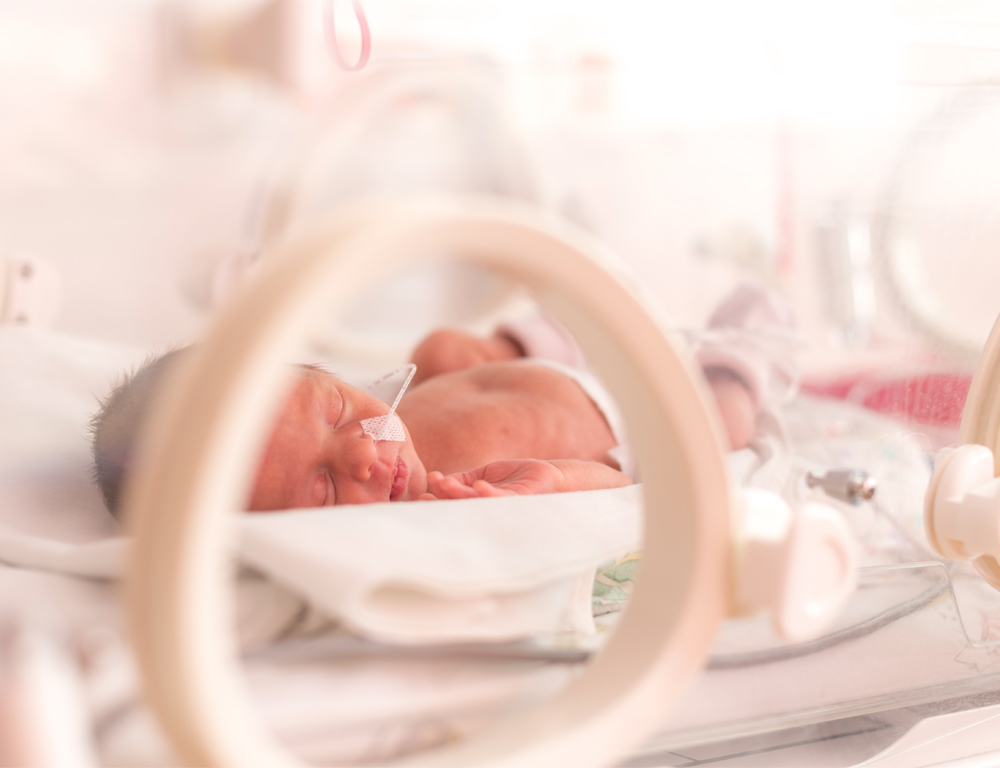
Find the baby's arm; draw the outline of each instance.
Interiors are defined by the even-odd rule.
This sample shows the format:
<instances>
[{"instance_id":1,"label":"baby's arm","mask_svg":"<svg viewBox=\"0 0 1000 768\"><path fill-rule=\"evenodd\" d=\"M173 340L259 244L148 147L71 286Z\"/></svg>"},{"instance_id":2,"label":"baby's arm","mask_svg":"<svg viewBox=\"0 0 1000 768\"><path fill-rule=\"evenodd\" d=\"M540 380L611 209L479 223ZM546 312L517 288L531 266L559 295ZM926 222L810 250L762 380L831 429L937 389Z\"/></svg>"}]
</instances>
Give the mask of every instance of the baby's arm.
<instances>
[{"instance_id":1,"label":"baby's arm","mask_svg":"<svg viewBox=\"0 0 1000 768\"><path fill-rule=\"evenodd\" d=\"M712 391L728 437L730 450L737 450L747 446L753 433L756 416L758 409L749 387L736 375L731 370L724 368L706 368L704 372Z\"/></svg>"},{"instance_id":2,"label":"baby's arm","mask_svg":"<svg viewBox=\"0 0 1000 768\"><path fill-rule=\"evenodd\" d=\"M486 338L480 338L454 329L443 329L431 333L415 348L411 356L411 362L416 364L417 369L413 382L414 386L424 380L441 374L464 369L488 362L514 359L523 356L523 350L510 337L498 333Z\"/></svg>"},{"instance_id":3,"label":"baby's arm","mask_svg":"<svg viewBox=\"0 0 1000 768\"><path fill-rule=\"evenodd\" d=\"M428 491L420 498L424 500L516 495L529 495L620 487L633 483L628 476L600 462L580 460L552 460L520 459L493 462L467 472L444 475L436 471L428 473Z\"/></svg>"},{"instance_id":4,"label":"baby's arm","mask_svg":"<svg viewBox=\"0 0 1000 768\"><path fill-rule=\"evenodd\" d=\"M759 286L743 283L716 310L708 321L708 333L698 340L694 351L712 389L730 441L731 448L738 449L747 445L753 433L756 416L761 409L774 406L788 399L794 391L797 374L794 333L795 323L789 308L778 294Z\"/></svg>"}]
</instances>

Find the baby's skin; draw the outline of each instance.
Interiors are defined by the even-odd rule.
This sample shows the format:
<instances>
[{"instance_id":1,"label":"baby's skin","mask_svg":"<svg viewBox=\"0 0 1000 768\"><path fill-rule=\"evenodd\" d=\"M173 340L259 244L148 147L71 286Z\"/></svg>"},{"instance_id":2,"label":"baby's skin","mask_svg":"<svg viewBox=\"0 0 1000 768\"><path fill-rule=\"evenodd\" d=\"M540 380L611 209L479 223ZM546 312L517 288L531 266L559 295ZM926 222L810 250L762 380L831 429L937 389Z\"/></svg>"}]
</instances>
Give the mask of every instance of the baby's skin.
<instances>
[{"instance_id":1,"label":"baby's skin","mask_svg":"<svg viewBox=\"0 0 1000 768\"><path fill-rule=\"evenodd\" d=\"M249 507L252 512L331 505L544 493L617 487L632 483L607 453L617 444L611 430L598 408L575 382L559 372L522 359L522 351L514 342L500 334L484 339L445 329L429 335L412 353L418 373L395 411L404 424L406 442L375 441L363 431L360 421L388 413L389 405L319 369L302 369L272 431L256 476ZM749 438L755 414L750 394L738 379L723 371L707 372L733 447L742 447Z\"/></svg>"}]
</instances>

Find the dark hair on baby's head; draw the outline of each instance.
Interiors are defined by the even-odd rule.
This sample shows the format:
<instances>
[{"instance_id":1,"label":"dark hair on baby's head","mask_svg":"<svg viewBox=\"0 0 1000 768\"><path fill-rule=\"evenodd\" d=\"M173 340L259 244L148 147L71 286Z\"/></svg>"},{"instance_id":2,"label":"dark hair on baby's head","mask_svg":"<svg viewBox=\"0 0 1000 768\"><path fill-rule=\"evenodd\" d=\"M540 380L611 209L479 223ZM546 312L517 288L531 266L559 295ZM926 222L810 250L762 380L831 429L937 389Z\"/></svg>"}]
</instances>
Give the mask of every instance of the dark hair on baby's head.
<instances>
[{"instance_id":1,"label":"dark hair on baby's head","mask_svg":"<svg viewBox=\"0 0 1000 768\"><path fill-rule=\"evenodd\" d=\"M108 509L115 517L119 517L122 489L133 464L138 436L149 414L150 405L165 374L189 348L184 347L169 351L163 355L150 357L137 369L125 375L106 398L90 422L94 463L93 473Z\"/></svg>"}]
</instances>

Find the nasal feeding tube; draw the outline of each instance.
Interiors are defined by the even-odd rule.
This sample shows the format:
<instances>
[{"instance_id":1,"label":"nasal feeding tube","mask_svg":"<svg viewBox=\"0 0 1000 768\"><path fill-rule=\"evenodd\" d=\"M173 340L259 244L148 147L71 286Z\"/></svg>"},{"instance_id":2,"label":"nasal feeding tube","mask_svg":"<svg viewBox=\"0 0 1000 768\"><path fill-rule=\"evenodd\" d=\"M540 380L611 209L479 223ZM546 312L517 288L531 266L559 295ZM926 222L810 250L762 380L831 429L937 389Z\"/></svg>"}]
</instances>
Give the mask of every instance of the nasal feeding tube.
<instances>
[{"instance_id":1,"label":"nasal feeding tube","mask_svg":"<svg viewBox=\"0 0 1000 768\"><path fill-rule=\"evenodd\" d=\"M396 369L374 381L366 388L378 397L378 388L408 370L406 378L395 397L388 414L361 420L360 424L364 433L372 438L374 442L385 441L405 442L405 431L402 421L394 414L400 401L416 372L416 364L409 364Z\"/></svg>"}]
</instances>

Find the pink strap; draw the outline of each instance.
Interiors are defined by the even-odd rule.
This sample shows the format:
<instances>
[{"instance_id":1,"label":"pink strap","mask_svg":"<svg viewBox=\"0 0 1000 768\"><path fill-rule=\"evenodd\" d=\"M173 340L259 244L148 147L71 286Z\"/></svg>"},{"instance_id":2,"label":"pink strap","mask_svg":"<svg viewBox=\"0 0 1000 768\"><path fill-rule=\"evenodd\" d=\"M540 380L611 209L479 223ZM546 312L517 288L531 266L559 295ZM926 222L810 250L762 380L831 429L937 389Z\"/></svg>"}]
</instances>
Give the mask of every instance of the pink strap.
<instances>
[{"instance_id":1,"label":"pink strap","mask_svg":"<svg viewBox=\"0 0 1000 768\"><path fill-rule=\"evenodd\" d=\"M368 62L371 46L370 31L366 17L360 0L351 0L359 25L361 33L361 50L357 62L353 65L349 65L342 56L336 34L334 4L334 0L328 0L325 7L325 28L328 47L338 66L345 72L360 71Z\"/></svg>"}]
</instances>

